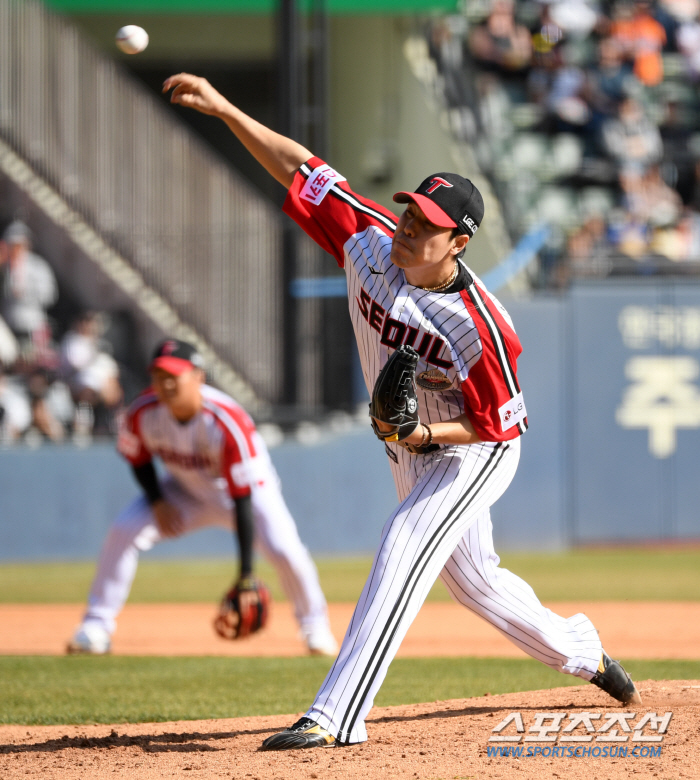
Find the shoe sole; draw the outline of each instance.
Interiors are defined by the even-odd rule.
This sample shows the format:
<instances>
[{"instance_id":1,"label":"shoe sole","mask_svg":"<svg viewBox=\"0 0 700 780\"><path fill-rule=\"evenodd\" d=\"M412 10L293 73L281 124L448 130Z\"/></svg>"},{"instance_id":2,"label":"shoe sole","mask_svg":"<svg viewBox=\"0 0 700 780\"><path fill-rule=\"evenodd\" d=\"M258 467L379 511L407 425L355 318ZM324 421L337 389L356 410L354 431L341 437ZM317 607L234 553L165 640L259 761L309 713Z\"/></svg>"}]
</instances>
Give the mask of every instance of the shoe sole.
<instances>
[{"instance_id":1,"label":"shoe sole","mask_svg":"<svg viewBox=\"0 0 700 780\"><path fill-rule=\"evenodd\" d=\"M336 747L336 739L328 732L317 724L311 728L301 731L284 730L268 737L262 744L259 749L264 751L283 750L291 750Z\"/></svg>"},{"instance_id":2,"label":"shoe sole","mask_svg":"<svg viewBox=\"0 0 700 780\"><path fill-rule=\"evenodd\" d=\"M259 750L265 752L298 750L319 748L321 749L334 748L338 746L335 740L328 744L291 744L276 746L271 746L261 745Z\"/></svg>"},{"instance_id":3,"label":"shoe sole","mask_svg":"<svg viewBox=\"0 0 700 780\"><path fill-rule=\"evenodd\" d=\"M66 654L71 655L107 655L111 653L111 647L103 651L98 651L84 648L69 644L66 647Z\"/></svg>"},{"instance_id":4,"label":"shoe sole","mask_svg":"<svg viewBox=\"0 0 700 780\"><path fill-rule=\"evenodd\" d=\"M337 649L332 650L319 648L308 648L309 655L314 656L319 656L335 658L338 653Z\"/></svg>"}]
</instances>

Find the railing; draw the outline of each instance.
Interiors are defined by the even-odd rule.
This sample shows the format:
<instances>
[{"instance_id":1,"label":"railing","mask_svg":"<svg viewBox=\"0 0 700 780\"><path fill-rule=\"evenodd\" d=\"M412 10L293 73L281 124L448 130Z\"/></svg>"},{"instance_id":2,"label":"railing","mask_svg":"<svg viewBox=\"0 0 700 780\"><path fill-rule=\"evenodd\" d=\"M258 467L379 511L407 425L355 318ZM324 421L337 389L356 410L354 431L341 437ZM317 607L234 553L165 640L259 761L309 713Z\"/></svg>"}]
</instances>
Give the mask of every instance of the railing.
<instances>
[{"instance_id":1,"label":"railing","mask_svg":"<svg viewBox=\"0 0 700 780\"><path fill-rule=\"evenodd\" d=\"M0 0L0 136L108 245L133 265L148 286L161 295L222 359L242 374L266 403L279 403L283 390L283 352L282 226L280 213L211 152L155 98L112 61L86 44L74 27L33 0ZM317 374L318 355L305 355L298 397L311 407L318 402L318 390L310 376ZM307 327L316 328L317 315L310 311L299 313Z\"/></svg>"}]
</instances>

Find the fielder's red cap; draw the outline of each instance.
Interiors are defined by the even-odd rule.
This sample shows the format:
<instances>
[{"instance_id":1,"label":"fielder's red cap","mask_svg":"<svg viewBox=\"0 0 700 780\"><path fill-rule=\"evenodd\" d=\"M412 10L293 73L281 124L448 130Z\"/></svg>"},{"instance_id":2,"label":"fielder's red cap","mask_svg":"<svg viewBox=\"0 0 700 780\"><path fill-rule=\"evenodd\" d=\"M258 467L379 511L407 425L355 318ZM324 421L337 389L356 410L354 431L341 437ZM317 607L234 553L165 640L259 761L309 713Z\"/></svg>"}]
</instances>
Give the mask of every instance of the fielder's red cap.
<instances>
[{"instance_id":1,"label":"fielder's red cap","mask_svg":"<svg viewBox=\"0 0 700 780\"><path fill-rule=\"evenodd\" d=\"M203 369L204 361L194 346L186 342L175 339L166 339L158 345L155 351L149 369L159 368L173 375L178 376L186 371L196 368Z\"/></svg>"},{"instance_id":2,"label":"fielder's red cap","mask_svg":"<svg viewBox=\"0 0 700 780\"><path fill-rule=\"evenodd\" d=\"M414 192L400 191L393 196L393 200L398 203L416 202L430 222L440 227L457 228L460 233L473 237L481 223L484 215L484 203L480 192L471 181L453 173L441 172L427 177Z\"/></svg>"}]
</instances>

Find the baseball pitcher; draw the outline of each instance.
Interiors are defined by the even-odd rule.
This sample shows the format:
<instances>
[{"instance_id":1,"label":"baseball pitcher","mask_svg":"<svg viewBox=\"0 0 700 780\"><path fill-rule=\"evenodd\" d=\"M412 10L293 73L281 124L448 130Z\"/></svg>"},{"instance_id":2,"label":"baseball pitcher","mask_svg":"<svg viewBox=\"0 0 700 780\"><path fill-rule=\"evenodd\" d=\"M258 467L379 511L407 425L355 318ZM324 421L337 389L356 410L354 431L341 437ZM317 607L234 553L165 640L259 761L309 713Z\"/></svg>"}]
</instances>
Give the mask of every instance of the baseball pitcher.
<instances>
[{"instance_id":1,"label":"baseball pitcher","mask_svg":"<svg viewBox=\"0 0 700 780\"><path fill-rule=\"evenodd\" d=\"M510 484L519 461L520 437L528 427L526 407L516 370L521 346L508 312L461 259L484 218L484 202L475 184L454 173L432 173L413 191L397 192L393 200L406 206L400 217L353 192L344 177L301 145L260 125L228 102L202 78L181 73L166 80L164 90L172 90L171 101L221 118L256 159L289 191L283 209L346 270L349 307L371 405L372 426L386 449L400 503L384 525L378 552L336 660L305 716L289 728L266 739L262 748L271 750L322 747L366 741L365 720L393 657L435 580L441 577L456 601L483 617L527 653L555 669L594 683L625 704L640 702L638 691L622 667L604 653L595 627L583 613L564 619L544 607L526 582L501 567L493 545L489 509Z\"/></svg>"}]
</instances>

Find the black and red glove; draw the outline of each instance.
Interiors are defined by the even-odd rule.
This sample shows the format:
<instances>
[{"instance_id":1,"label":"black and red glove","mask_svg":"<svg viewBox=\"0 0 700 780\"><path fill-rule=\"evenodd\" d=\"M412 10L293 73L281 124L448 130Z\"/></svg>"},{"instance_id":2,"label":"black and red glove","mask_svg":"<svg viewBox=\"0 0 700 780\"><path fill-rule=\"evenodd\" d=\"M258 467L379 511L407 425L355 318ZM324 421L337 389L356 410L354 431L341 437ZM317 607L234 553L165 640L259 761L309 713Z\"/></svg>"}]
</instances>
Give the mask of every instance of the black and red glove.
<instances>
[{"instance_id":1,"label":"black and red glove","mask_svg":"<svg viewBox=\"0 0 700 780\"><path fill-rule=\"evenodd\" d=\"M223 597L214 625L215 630L222 638L234 640L243 638L264 628L268 621L271 598L269 590L265 584L250 575L240 579Z\"/></svg>"}]
</instances>

